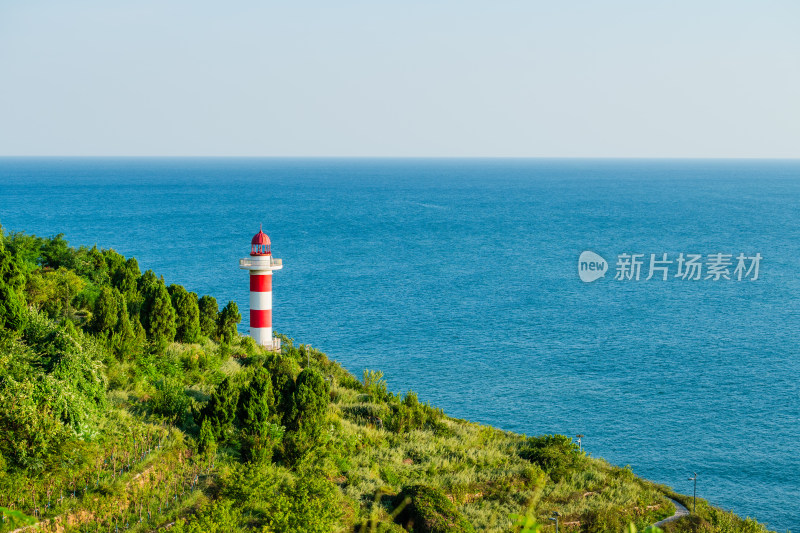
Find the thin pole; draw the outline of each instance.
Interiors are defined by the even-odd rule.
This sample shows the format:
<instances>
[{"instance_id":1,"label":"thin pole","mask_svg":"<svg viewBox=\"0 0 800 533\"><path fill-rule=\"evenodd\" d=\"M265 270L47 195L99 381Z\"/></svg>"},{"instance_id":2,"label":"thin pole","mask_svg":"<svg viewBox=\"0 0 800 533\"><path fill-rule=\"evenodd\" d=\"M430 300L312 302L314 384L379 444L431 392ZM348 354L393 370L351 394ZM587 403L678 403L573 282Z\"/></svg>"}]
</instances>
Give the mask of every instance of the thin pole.
<instances>
[{"instance_id":1,"label":"thin pole","mask_svg":"<svg viewBox=\"0 0 800 533\"><path fill-rule=\"evenodd\" d=\"M689 480L693 480L694 481L693 502L693 506L692 513L695 514L696 512L696 494L697 478L697 474L698 473L694 472L694 476L692 478L688 478Z\"/></svg>"}]
</instances>

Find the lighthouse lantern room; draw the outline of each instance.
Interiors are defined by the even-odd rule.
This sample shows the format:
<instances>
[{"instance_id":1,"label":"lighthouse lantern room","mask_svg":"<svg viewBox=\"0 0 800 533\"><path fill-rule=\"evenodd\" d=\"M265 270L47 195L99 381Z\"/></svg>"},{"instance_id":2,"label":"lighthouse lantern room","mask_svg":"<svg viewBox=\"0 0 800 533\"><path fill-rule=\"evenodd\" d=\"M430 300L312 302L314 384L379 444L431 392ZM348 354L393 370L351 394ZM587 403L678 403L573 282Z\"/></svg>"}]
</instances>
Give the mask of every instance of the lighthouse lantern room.
<instances>
[{"instance_id":1,"label":"lighthouse lantern room","mask_svg":"<svg viewBox=\"0 0 800 533\"><path fill-rule=\"evenodd\" d=\"M250 335L258 344L276 352L280 350L280 339L273 338L272 323L272 271L282 269L282 261L273 257L270 248L270 239L261 229L251 240L251 250L249 258L240 259L239 263L240 269L250 270Z\"/></svg>"}]
</instances>

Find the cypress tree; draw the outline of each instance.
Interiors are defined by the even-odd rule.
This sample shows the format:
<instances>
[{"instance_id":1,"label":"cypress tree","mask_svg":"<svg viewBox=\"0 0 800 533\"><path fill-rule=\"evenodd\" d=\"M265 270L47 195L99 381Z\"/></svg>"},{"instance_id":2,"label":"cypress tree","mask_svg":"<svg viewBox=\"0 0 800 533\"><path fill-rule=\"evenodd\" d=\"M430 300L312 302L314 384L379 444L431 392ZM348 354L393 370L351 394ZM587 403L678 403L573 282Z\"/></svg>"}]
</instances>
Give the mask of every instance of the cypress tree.
<instances>
[{"instance_id":1,"label":"cypress tree","mask_svg":"<svg viewBox=\"0 0 800 533\"><path fill-rule=\"evenodd\" d=\"M161 349L174 340L176 331L175 313L170 296L163 282L156 277L155 281L145 280L143 295L144 299L141 312L141 321L149 339L157 348Z\"/></svg>"},{"instance_id":2,"label":"cypress tree","mask_svg":"<svg viewBox=\"0 0 800 533\"><path fill-rule=\"evenodd\" d=\"M45 240L41 247L41 254L40 258L42 266L56 269L61 266L71 269L75 267L75 254L70 248L68 242L64 238L63 233Z\"/></svg>"},{"instance_id":3,"label":"cypress tree","mask_svg":"<svg viewBox=\"0 0 800 533\"><path fill-rule=\"evenodd\" d=\"M239 393L238 387L234 384L230 378L225 378L212 394L207 404L201 411L201 418L203 422L208 421L217 441L223 442L232 429L236 418Z\"/></svg>"},{"instance_id":4,"label":"cypress tree","mask_svg":"<svg viewBox=\"0 0 800 533\"><path fill-rule=\"evenodd\" d=\"M98 285L107 285L110 280L110 275L105 255L95 245L85 253L85 262L81 273L85 275Z\"/></svg>"},{"instance_id":5,"label":"cypress tree","mask_svg":"<svg viewBox=\"0 0 800 533\"><path fill-rule=\"evenodd\" d=\"M196 342L198 336L200 332L198 303L196 294L188 292L183 286L172 284L168 289L176 315L176 333L175 337L178 342L191 343Z\"/></svg>"},{"instance_id":6,"label":"cypress tree","mask_svg":"<svg viewBox=\"0 0 800 533\"><path fill-rule=\"evenodd\" d=\"M111 275L111 280L113 284L114 277L119 269L124 267L125 262L125 258L120 254L113 249L104 249L102 253L108 270Z\"/></svg>"},{"instance_id":7,"label":"cypress tree","mask_svg":"<svg viewBox=\"0 0 800 533\"><path fill-rule=\"evenodd\" d=\"M20 330L25 326L24 300L21 293L24 282L24 276L14 256L5 246L5 237L0 226L0 329L5 328L15 330Z\"/></svg>"},{"instance_id":8,"label":"cypress tree","mask_svg":"<svg viewBox=\"0 0 800 533\"><path fill-rule=\"evenodd\" d=\"M112 276L112 283L129 301L138 292L137 287L137 280L142 276L136 258L130 258L120 265L116 267Z\"/></svg>"},{"instance_id":9,"label":"cypress tree","mask_svg":"<svg viewBox=\"0 0 800 533\"><path fill-rule=\"evenodd\" d=\"M273 394L271 377L265 368L259 368L256 372L248 387L242 391L239 401L239 419L245 431L259 435L267 424L274 421L275 415L275 399Z\"/></svg>"},{"instance_id":10,"label":"cypress tree","mask_svg":"<svg viewBox=\"0 0 800 533\"><path fill-rule=\"evenodd\" d=\"M288 419L287 429L295 431L300 430L314 431L320 424L324 418L328 403L328 388L322 376L314 369L306 368L299 375L295 383L295 389L292 396L293 400L291 406Z\"/></svg>"},{"instance_id":11,"label":"cypress tree","mask_svg":"<svg viewBox=\"0 0 800 533\"><path fill-rule=\"evenodd\" d=\"M200 330L203 335L210 338L216 338L217 322L219 311L219 307L215 298L205 294L198 302L199 314L199 320Z\"/></svg>"},{"instance_id":12,"label":"cypress tree","mask_svg":"<svg viewBox=\"0 0 800 533\"><path fill-rule=\"evenodd\" d=\"M217 324L217 331L219 338L224 342L229 343L237 336L237 326L241 319L241 314L239 313L238 306L235 302L231 301L222 309L218 317Z\"/></svg>"},{"instance_id":13,"label":"cypress tree","mask_svg":"<svg viewBox=\"0 0 800 533\"><path fill-rule=\"evenodd\" d=\"M204 419L201 424L198 440L198 446L200 451L207 454L212 455L216 453L217 445L211 423L208 419Z\"/></svg>"},{"instance_id":14,"label":"cypress tree","mask_svg":"<svg viewBox=\"0 0 800 533\"><path fill-rule=\"evenodd\" d=\"M114 289L106 286L103 286L95 304L91 322L91 329L97 333L110 333L113 328L117 325L119 318L119 310L120 304L118 295Z\"/></svg>"}]
</instances>

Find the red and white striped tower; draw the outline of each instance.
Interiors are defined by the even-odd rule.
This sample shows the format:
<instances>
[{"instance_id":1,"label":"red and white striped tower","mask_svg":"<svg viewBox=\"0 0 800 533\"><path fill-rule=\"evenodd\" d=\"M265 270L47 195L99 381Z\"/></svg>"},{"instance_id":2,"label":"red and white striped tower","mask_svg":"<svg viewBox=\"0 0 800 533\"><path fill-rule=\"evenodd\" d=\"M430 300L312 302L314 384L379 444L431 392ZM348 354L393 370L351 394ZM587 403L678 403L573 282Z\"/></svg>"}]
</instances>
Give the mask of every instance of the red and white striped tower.
<instances>
[{"instance_id":1,"label":"red and white striped tower","mask_svg":"<svg viewBox=\"0 0 800 533\"><path fill-rule=\"evenodd\" d=\"M240 269L250 270L250 334L257 344L277 352L280 348L280 339L273 339L272 322L272 271L282 269L282 261L272 257L270 249L270 239L261 229L251 240L251 247L250 258L239 259Z\"/></svg>"}]
</instances>

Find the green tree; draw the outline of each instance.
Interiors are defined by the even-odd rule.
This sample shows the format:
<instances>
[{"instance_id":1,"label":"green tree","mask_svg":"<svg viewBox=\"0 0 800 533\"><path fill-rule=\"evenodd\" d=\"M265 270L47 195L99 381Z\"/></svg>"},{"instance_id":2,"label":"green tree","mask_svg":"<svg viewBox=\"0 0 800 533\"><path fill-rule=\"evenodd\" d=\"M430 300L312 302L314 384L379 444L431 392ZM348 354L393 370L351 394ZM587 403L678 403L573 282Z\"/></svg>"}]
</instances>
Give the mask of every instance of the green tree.
<instances>
[{"instance_id":1,"label":"green tree","mask_svg":"<svg viewBox=\"0 0 800 533\"><path fill-rule=\"evenodd\" d=\"M239 419L246 432L260 434L268 423L275 422L276 411L271 378L268 371L263 368L258 368L248 387L244 389L239 398Z\"/></svg>"},{"instance_id":2,"label":"green tree","mask_svg":"<svg viewBox=\"0 0 800 533\"><path fill-rule=\"evenodd\" d=\"M292 463L297 463L320 443L322 435L322 424L326 414L329 397L328 387L322 376L314 369L306 368L298 375L292 396L292 401L284 415L284 423L287 430L284 441L284 448L285 458Z\"/></svg>"},{"instance_id":3,"label":"green tree","mask_svg":"<svg viewBox=\"0 0 800 533\"><path fill-rule=\"evenodd\" d=\"M217 324L217 320L219 313L219 307L217 301L213 296L205 295L198 301L199 313L199 322L201 333L207 337L212 338L216 336Z\"/></svg>"},{"instance_id":4,"label":"green tree","mask_svg":"<svg viewBox=\"0 0 800 533\"><path fill-rule=\"evenodd\" d=\"M238 306L235 302L230 301L222 310L219 314L217 321L217 331L218 337L224 342L229 343L237 336L237 326L242 317L239 311Z\"/></svg>"},{"instance_id":5,"label":"green tree","mask_svg":"<svg viewBox=\"0 0 800 533\"><path fill-rule=\"evenodd\" d=\"M291 430L312 429L317 428L324 418L327 408L329 397L328 386L319 372L310 368L306 368L299 375L296 381L291 409L286 420L287 429Z\"/></svg>"},{"instance_id":6,"label":"green tree","mask_svg":"<svg viewBox=\"0 0 800 533\"><path fill-rule=\"evenodd\" d=\"M210 455L216 454L217 446L212 425L210 419L203 419L200 428L198 443L199 451Z\"/></svg>"},{"instance_id":7,"label":"green tree","mask_svg":"<svg viewBox=\"0 0 800 533\"><path fill-rule=\"evenodd\" d=\"M176 315L176 341L186 343L192 343L196 342L200 332L199 315L198 303L196 294L188 292L183 286L172 284L168 289Z\"/></svg>"},{"instance_id":8,"label":"green tree","mask_svg":"<svg viewBox=\"0 0 800 533\"><path fill-rule=\"evenodd\" d=\"M56 269L61 266L68 268L74 268L75 264L75 253L69 246L68 242L64 238L64 234L59 234L48 239L45 239L41 247L41 254L40 258L42 266Z\"/></svg>"},{"instance_id":9,"label":"green tree","mask_svg":"<svg viewBox=\"0 0 800 533\"><path fill-rule=\"evenodd\" d=\"M106 258L102 252L95 245L90 250L83 247L79 250L80 262L79 260L80 267L78 270L79 273L88 278L97 285L107 285L110 280L110 275L108 266L106 262Z\"/></svg>"},{"instance_id":10,"label":"green tree","mask_svg":"<svg viewBox=\"0 0 800 533\"><path fill-rule=\"evenodd\" d=\"M99 297L96 301L91 321L91 328L95 333L104 334L110 334L119 321L120 301L120 296L112 287L104 286L101 290Z\"/></svg>"},{"instance_id":11,"label":"green tree","mask_svg":"<svg viewBox=\"0 0 800 533\"><path fill-rule=\"evenodd\" d=\"M120 268L124 267L125 261L125 257L120 254L113 249L106 249L101 251L106 264L107 269L111 276L112 282L113 284L113 276Z\"/></svg>"},{"instance_id":12,"label":"green tree","mask_svg":"<svg viewBox=\"0 0 800 533\"><path fill-rule=\"evenodd\" d=\"M0 328L5 328L13 330L21 330L25 323L24 301L22 290L25 280L24 275L18 264L17 260L9 250L5 248L5 238L0 226Z\"/></svg>"},{"instance_id":13,"label":"green tree","mask_svg":"<svg viewBox=\"0 0 800 533\"><path fill-rule=\"evenodd\" d=\"M228 437L233 428L236 417L239 394L239 390L235 383L229 377L224 379L220 385L213 392L208 402L203 408L200 413L201 423L208 421L214 434L215 438L218 442L224 442Z\"/></svg>"},{"instance_id":14,"label":"green tree","mask_svg":"<svg viewBox=\"0 0 800 533\"><path fill-rule=\"evenodd\" d=\"M20 232L11 232L6 238L6 246L17 258L20 268L29 273L39 267L41 248L45 241L42 238Z\"/></svg>"},{"instance_id":15,"label":"green tree","mask_svg":"<svg viewBox=\"0 0 800 533\"><path fill-rule=\"evenodd\" d=\"M137 280L142 276L136 258L131 258L126 260L123 264L118 266L114 271L112 277L112 285L116 288L130 301L132 296L138 294Z\"/></svg>"},{"instance_id":16,"label":"green tree","mask_svg":"<svg viewBox=\"0 0 800 533\"><path fill-rule=\"evenodd\" d=\"M126 303L125 298L121 296L118 319L112 338L111 346L116 356L122 360L131 360L136 358L142 351L146 342L146 335L136 316L131 320Z\"/></svg>"},{"instance_id":17,"label":"green tree","mask_svg":"<svg viewBox=\"0 0 800 533\"><path fill-rule=\"evenodd\" d=\"M137 279L137 289L141 294L145 295L153 290L159 283L159 279L156 275L152 270L148 270Z\"/></svg>"},{"instance_id":18,"label":"green tree","mask_svg":"<svg viewBox=\"0 0 800 533\"><path fill-rule=\"evenodd\" d=\"M147 334L148 339L159 349L163 349L166 345L174 340L176 331L176 322L175 313L170 296L162 280L157 279L145 281L143 293L144 298L140 315L142 324Z\"/></svg>"},{"instance_id":19,"label":"green tree","mask_svg":"<svg viewBox=\"0 0 800 533\"><path fill-rule=\"evenodd\" d=\"M44 311L49 317L54 318L65 316L70 316L74 313L73 302L78 294L86 287L87 282L73 271L60 266L57 270L48 272L37 270L29 274L26 282L25 293L28 303Z\"/></svg>"}]
</instances>

